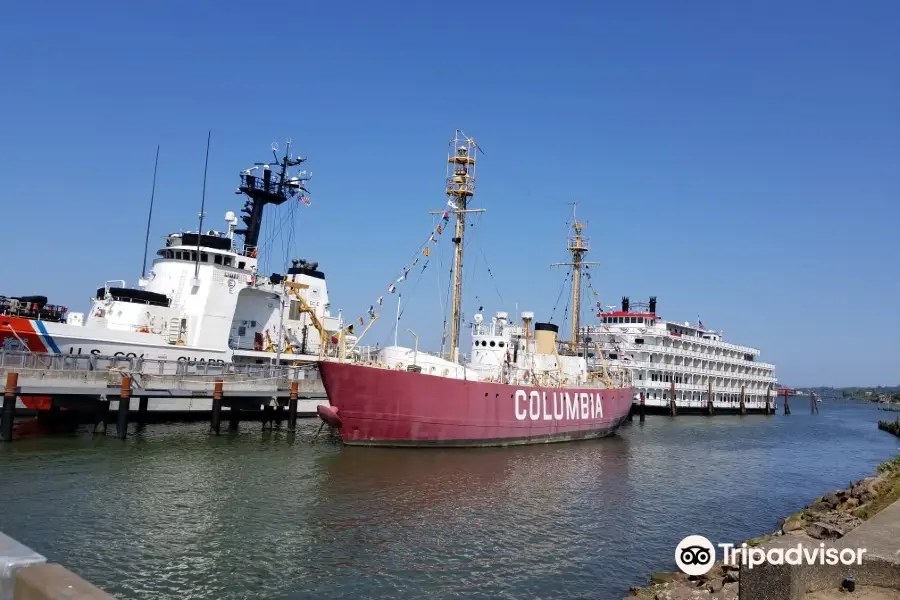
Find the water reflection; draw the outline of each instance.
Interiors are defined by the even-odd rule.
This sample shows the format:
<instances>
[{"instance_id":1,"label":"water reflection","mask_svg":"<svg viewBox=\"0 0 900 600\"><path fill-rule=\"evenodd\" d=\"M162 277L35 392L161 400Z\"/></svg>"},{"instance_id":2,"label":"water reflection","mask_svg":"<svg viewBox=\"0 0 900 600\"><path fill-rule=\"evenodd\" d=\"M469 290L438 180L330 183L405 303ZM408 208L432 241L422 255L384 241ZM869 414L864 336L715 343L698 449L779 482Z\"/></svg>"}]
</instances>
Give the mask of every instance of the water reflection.
<instances>
[{"instance_id":1,"label":"water reflection","mask_svg":"<svg viewBox=\"0 0 900 600\"><path fill-rule=\"evenodd\" d=\"M125 441L91 436L89 426L73 436L52 438L27 437L0 447L0 528L56 561L61 561L120 598L227 600L242 598L524 598L620 598L652 570L669 568L675 543L689 533L702 533L715 540L736 541L768 531L782 517L830 488L845 485L897 451L897 439L874 429L879 413L867 406L824 404L820 415L681 418L652 417L642 426L636 422L612 438L568 444L490 449L421 450L349 448L321 441L310 445L319 423L305 421L297 438L248 424L239 433L210 437L207 424L150 425Z\"/></svg>"}]
</instances>

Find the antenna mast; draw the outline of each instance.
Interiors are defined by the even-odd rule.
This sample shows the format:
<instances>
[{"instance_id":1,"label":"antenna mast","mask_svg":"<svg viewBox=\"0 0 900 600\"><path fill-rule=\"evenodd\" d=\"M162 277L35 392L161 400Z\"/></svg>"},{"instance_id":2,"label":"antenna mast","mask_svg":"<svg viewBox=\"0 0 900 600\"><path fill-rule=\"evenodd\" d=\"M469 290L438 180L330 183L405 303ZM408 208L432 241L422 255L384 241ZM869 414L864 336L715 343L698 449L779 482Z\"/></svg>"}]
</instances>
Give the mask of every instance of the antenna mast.
<instances>
[{"instance_id":1,"label":"antenna mast","mask_svg":"<svg viewBox=\"0 0 900 600\"><path fill-rule=\"evenodd\" d=\"M150 203L145 240L145 245L142 266L142 273L141 278L143 279L146 275L146 263L149 241L149 237L152 215L155 193L155 186L157 173L158 161L160 146L157 146L153 177Z\"/></svg>"},{"instance_id":2,"label":"antenna mast","mask_svg":"<svg viewBox=\"0 0 900 600\"><path fill-rule=\"evenodd\" d=\"M199 224L197 238L197 244L196 259L194 279L194 286L199 285L198 279L199 275L200 251L205 204L205 198L208 167L208 162L211 134L211 129L208 133L208 136L204 172L202 196L199 218Z\"/></svg>"},{"instance_id":3,"label":"antenna mast","mask_svg":"<svg viewBox=\"0 0 900 600\"><path fill-rule=\"evenodd\" d=\"M457 361L460 329L463 272L463 241L466 224L466 214L470 212L484 212L484 209L468 209L468 201L475 193L475 174L476 152L480 149L472 138L467 137L463 132L457 129L451 142L448 157L446 184L446 192L451 210L456 216L456 226L454 238L453 291L451 310L450 349L451 360Z\"/></svg>"},{"instance_id":4,"label":"antenna mast","mask_svg":"<svg viewBox=\"0 0 900 600\"><path fill-rule=\"evenodd\" d=\"M584 257L589 249L589 238L582 236L587 223L578 222L575 211L577 202L573 200L573 224L574 236L568 239L567 249L572 255L572 262L554 263L550 266L571 266L573 270L572 299L573 308L571 338L570 342L576 350L579 338L580 324L582 267L600 264L596 262L584 261Z\"/></svg>"},{"instance_id":5,"label":"antenna mast","mask_svg":"<svg viewBox=\"0 0 900 600\"><path fill-rule=\"evenodd\" d=\"M280 165L280 174L273 176L270 164L258 163L241 173L241 184L236 193L248 195L249 199L241 210L244 214L241 219L246 227L235 230L235 234L244 235L244 254L257 249L265 204L279 205L298 194L301 201L308 204L306 183L312 175L302 171L292 177L288 177L288 169L305 162L306 158L293 158L290 153L291 141L287 141L284 157L278 158L278 144L273 144L272 149L276 165ZM263 167L262 177L253 174L258 167Z\"/></svg>"}]
</instances>

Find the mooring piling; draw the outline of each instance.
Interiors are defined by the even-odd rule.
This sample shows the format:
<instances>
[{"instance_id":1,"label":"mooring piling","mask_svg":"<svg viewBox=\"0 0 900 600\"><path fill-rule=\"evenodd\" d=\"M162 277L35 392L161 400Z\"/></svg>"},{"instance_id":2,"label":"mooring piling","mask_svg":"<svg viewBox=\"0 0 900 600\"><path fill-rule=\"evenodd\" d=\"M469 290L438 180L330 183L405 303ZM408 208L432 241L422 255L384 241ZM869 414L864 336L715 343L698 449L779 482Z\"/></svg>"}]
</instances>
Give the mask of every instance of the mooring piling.
<instances>
[{"instance_id":1,"label":"mooring piling","mask_svg":"<svg viewBox=\"0 0 900 600\"><path fill-rule=\"evenodd\" d=\"M0 416L0 441L11 441L13 432L13 423L15 418L17 393L18 391L18 373L10 372L7 375L2 410L2 416Z\"/></svg>"},{"instance_id":2,"label":"mooring piling","mask_svg":"<svg viewBox=\"0 0 900 600\"><path fill-rule=\"evenodd\" d=\"M210 427L211 432L218 436L220 432L220 427L222 407L222 397L223 379L216 379L214 383L214 390L212 404L211 426Z\"/></svg>"},{"instance_id":3,"label":"mooring piling","mask_svg":"<svg viewBox=\"0 0 900 600\"><path fill-rule=\"evenodd\" d=\"M132 380L130 375L124 375L122 378L117 416L117 435L118 439L126 439L129 417L131 393L131 386Z\"/></svg>"}]
</instances>

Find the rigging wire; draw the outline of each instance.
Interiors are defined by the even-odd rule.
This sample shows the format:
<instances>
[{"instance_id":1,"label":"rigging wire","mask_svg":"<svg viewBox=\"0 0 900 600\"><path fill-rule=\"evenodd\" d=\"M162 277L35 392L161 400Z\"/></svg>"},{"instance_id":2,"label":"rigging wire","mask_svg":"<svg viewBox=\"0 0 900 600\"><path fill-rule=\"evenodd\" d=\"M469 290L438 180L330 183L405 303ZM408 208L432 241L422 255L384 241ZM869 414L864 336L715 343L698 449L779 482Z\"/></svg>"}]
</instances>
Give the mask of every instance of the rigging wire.
<instances>
[{"instance_id":1,"label":"rigging wire","mask_svg":"<svg viewBox=\"0 0 900 600\"><path fill-rule=\"evenodd\" d=\"M567 321L571 299L571 294L567 294L567 300L564 311L561 326L565 328ZM574 284L574 279L571 283Z\"/></svg>"},{"instance_id":2,"label":"rigging wire","mask_svg":"<svg viewBox=\"0 0 900 600\"><path fill-rule=\"evenodd\" d=\"M571 271L567 272L565 278L561 287L560 286L560 291L551 313L550 317L549 322L552 322L553 317L557 308L563 292L565 290L565 286L571 274Z\"/></svg>"}]
</instances>

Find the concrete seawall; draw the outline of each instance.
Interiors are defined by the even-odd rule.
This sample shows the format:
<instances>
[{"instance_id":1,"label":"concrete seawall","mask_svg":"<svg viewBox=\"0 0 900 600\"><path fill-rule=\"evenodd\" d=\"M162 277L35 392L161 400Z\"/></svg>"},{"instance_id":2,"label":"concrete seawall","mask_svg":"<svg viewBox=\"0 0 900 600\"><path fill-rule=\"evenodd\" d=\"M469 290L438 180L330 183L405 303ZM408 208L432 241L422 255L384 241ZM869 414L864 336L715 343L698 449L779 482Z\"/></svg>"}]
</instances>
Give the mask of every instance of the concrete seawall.
<instances>
[{"instance_id":1,"label":"concrete seawall","mask_svg":"<svg viewBox=\"0 0 900 600\"><path fill-rule=\"evenodd\" d=\"M13 539L0 532L0 600L116 600L114 597L88 582L59 564L47 563L46 558Z\"/></svg>"}]
</instances>

